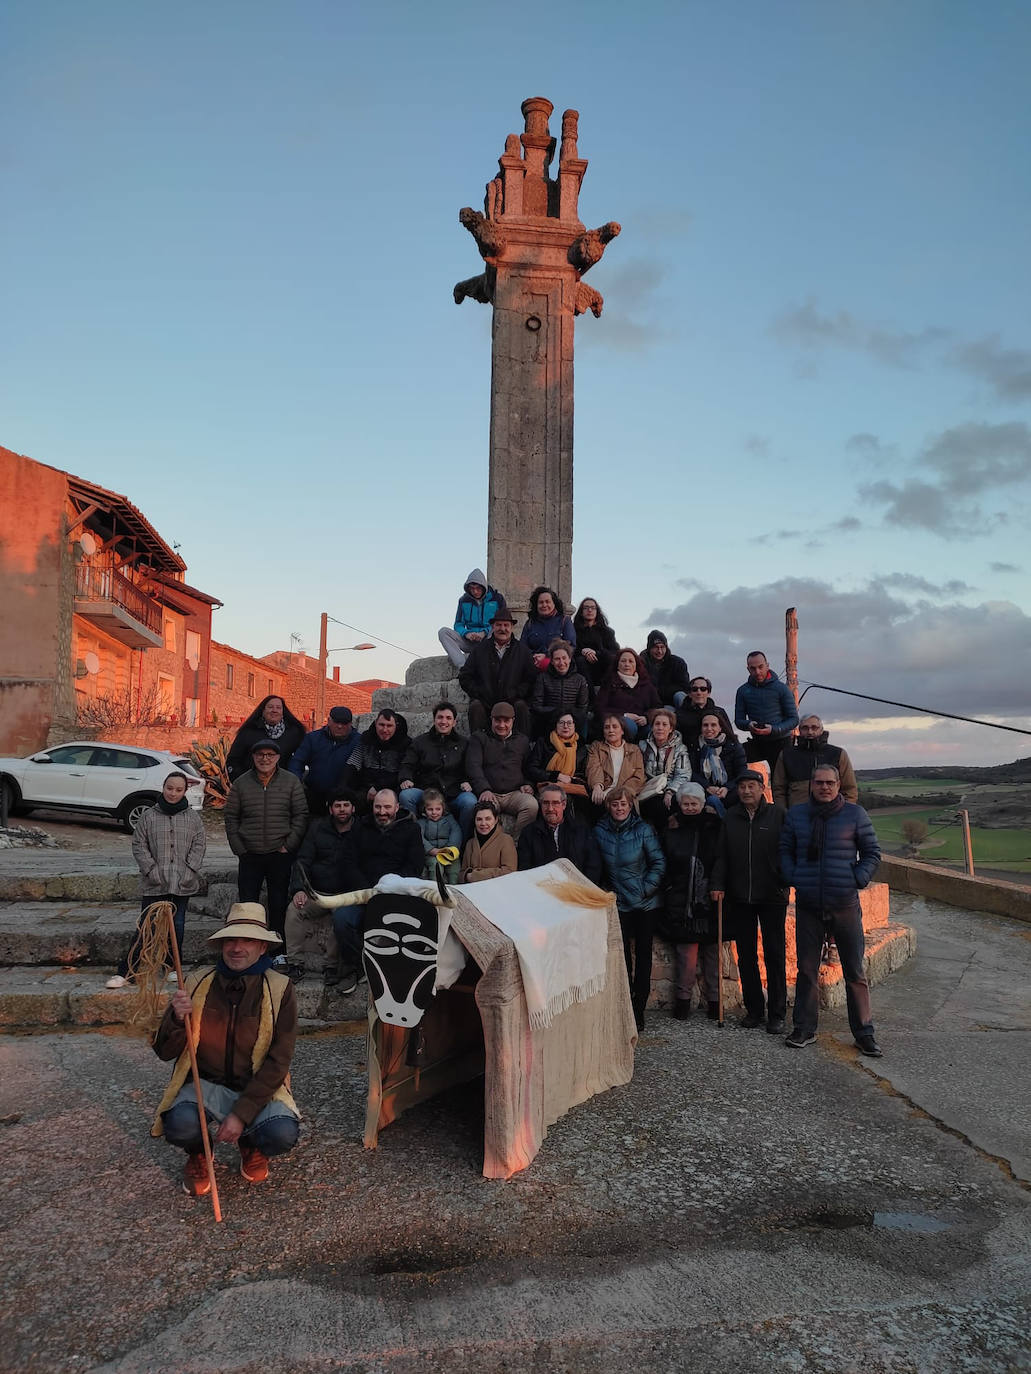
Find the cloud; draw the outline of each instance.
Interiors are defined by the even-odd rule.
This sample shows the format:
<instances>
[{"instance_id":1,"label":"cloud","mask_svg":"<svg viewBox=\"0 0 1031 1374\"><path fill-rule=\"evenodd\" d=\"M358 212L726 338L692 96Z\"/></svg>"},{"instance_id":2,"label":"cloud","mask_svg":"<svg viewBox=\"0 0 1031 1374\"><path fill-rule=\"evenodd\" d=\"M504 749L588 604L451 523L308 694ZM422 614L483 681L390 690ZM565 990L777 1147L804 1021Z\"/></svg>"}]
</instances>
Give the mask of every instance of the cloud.
<instances>
[{"instance_id":1,"label":"cloud","mask_svg":"<svg viewBox=\"0 0 1031 1374\"><path fill-rule=\"evenodd\" d=\"M1023 570L1021 566L1008 562L990 562L989 567L991 572L1005 574L1010 574L1021 573Z\"/></svg>"},{"instance_id":2,"label":"cloud","mask_svg":"<svg viewBox=\"0 0 1031 1374\"><path fill-rule=\"evenodd\" d=\"M1024 481L1031 477L1031 431L1024 421L998 424L970 423L948 429L925 446L917 462L938 473L944 490L958 494L971 494L987 489Z\"/></svg>"},{"instance_id":3,"label":"cloud","mask_svg":"<svg viewBox=\"0 0 1031 1374\"><path fill-rule=\"evenodd\" d=\"M989 383L1000 399L1011 401L1031 398L1031 351L1016 349L1008 349L1001 346L997 334L957 346L949 356L949 360L960 369Z\"/></svg>"},{"instance_id":4,"label":"cloud","mask_svg":"<svg viewBox=\"0 0 1031 1374\"><path fill-rule=\"evenodd\" d=\"M824 548L826 537L835 534L851 534L863 528L863 522L856 516L845 516L829 524L804 530L784 528L752 537L751 542L756 545L765 546L775 542L792 542L804 539L806 548Z\"/></svg>"},{"instance_id":5,"label":"cloud","mask_svg":"<svg viewBox=\"0 0 1031 1374\"><path fill-rule=\"evenodd\" d=\"M987 384L999 400L1011 402L1031 399L1031 350L1003 346L997 334L974 340L957 340L953 330L933 324L914 331L888 327L865 321L845 309L824 313L811 298L803 305L790 307L774 318L770 328L775 337L814 356L830 347L864 353L883 365L897 369L912 369L928 361L951 367Z\"/></svg>"},{"instance_id":6,"label":"cloud","mask_svg":"<svg viewBox=\"0 0 1031 1374\"><path fill-rule=\"evenodd\" d=\"M764 456L768 454L770 450L770 441L768 437L755 434L751 434L745 437L743 446L748 453L758 456Z\"/></svg>"},{"instance_id":7,"label":"cloud","mask_svg":"<svg viewBox=\"0 0 1031 1374\"><path fill-rule=\"evenodd\" d=\"M918 593L937 598L961 595L975 590L969 584L957 579L952 579L942 584L935 584L923 577L908 573L891 573L873 578L870 583L871 587L880 587Z\"/></svg>"},{"instance_id":8,"label":"cloud","mask_svg":"<svg viewBox=\"0 0 1031 1374\"><path fill-rule=\"evenodd\" d=\"M758 586L739 586L725 592L696 586L680 605L654 609L646 624L666 628L674 651L686 658L691 671L705 673L714 680L716 700L731 709L736 689L745 679L744 662L748 650L762 649L779 672L783 657L785 609L796 606L799 622L799 679L901 702L983 719L991 717L1019 725L1028 712L1027 682L1031 679L1031 617L1010 601L987 601L969 605L950 595L950 584L927 583L911 574L889 572L852 588L813 578L788 578ZM811 690L805 702L831 721L900 715L897 707ZM982 728L973 734L966 756L976 761L977 749L1002 748L1002 758L1029 752L1031 740ZM943 721L934 720L934 736L940 736Z\"/></svg>"},{"instance_id":9,"label":"cloud","mask_svg":"<svg viewBox=\"0 0 1031 1374\"><path fill-rule=\"evenodd\" d=\"M1023 421L994 424L977 422L950 428L927 442L913 466L926 471L930 479L919 474L897 481L881 480L861 485L858 493L863 500L884 507L883 518L887 524L902 528L921 529L943 536L965 538L986 534L1008 522L1007 511L987 512L977 499L999 489L1026 482L1031 476L1031 430Z\"/></svg>"},{"instance_id":10,"label":"cloud","mask_svg":"<svg viewBox=\"0 0 1031 1374\"><path fill-rule=\"evenodd\" d=\"M811 299L806 304L788 309L775 318L771 327L775 336L786 342L810 351L833 347L867 353L880 363L894 368L911 369L920 364L928 353L950 337L950 330L931 325L916 332L892 329L864 322L844 309L832 314L823 314Z\"/></svg>"},{"instance_id":11,"label":"cloud","mask_svg":"<svg viewBox=\"0 0 1031 1374\"><path fill-rule=\"evenodd\" d=\"M673 337L673 331L659 319L664 306L659 289L668 276L669 266L649 259L633 259L610 267L601 264L586 280L602 291L605 301L602 317L594 327L577 330L577 346L608 348L623 352L640 352Z\"/></svg>"}]
</instances>

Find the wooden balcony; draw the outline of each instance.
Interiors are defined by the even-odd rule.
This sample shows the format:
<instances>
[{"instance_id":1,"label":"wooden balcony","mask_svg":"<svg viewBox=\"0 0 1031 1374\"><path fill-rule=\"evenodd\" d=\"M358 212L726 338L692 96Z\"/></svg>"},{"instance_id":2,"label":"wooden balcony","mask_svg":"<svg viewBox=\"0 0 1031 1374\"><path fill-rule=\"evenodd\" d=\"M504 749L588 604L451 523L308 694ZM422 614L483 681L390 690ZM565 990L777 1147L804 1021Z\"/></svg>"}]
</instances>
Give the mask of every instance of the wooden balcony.
<instances>
[{"instance_id":1,"label":"wooden balcony","mask_svg":"<svg viewBox=\"0 0 1031 1374\"><path fill-rule=\"evenodd\" d=\"M163 646L161 607L131 582L113 562L107 561L101 563L85 560L77 566L74 612L128 647L144 649Z\"/></svg>"}]
</instances>

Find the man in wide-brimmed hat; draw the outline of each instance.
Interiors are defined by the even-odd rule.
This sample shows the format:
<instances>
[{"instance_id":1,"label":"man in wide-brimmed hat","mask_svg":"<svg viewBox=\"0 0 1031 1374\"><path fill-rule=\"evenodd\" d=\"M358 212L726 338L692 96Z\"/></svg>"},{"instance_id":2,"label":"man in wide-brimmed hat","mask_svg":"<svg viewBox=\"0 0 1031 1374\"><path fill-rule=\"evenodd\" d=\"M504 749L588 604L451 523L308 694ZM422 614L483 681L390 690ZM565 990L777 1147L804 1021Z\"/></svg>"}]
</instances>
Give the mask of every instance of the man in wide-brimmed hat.
<instances>
[{"instance_id":1,"label":"man in wide-brimmed hat","mask_svg":"<svg viewBox=\"0 0 1031 1374\"><path fill-rule=\"evenodd\" d=\"M283 942L267 924L264 910L259 903L242 902L231 906L226 925L208 938L218 953L217 963L194 970L171 1000L152 1043L160 1059L176 1061L172 1077L160 1104L152 1131L188 1153L183 1185L188 1194L201 1197L210 1191L195 1090L191 1077L184 1019L191 1013L204 1105L209 1127L217 1127L212 1142L239 1145L241 1174L247 1182L262 1183L268 1176L268 1157L288 1152L298 1142L300 1116L289 1090L289 1070L296 1040L297 1006L292 981L272 967L271 950Z\"/></svg>"}]
</instances>

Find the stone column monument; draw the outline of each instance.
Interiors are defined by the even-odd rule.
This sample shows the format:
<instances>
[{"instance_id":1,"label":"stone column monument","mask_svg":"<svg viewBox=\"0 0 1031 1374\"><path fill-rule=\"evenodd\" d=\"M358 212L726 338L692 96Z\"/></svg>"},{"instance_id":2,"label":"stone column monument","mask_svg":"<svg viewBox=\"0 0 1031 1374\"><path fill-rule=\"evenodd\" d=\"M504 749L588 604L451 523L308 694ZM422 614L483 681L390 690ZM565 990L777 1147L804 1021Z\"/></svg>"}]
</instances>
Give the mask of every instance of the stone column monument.
<instances>
[{"instance_id":1,"label":"stone column monument","mask_svg":"<svg viewBox=\"0 0 1031 1374\"><path fill-rule=\"evenodd\" d=\"M553 587L569 606L573 525L573 380L574 318L588 310L600 317L604 298L581 280L621 229L614 221L588 232L578 217L578 194L588 162L577 153L578 113L568 109L563 115L557 179L548 175L557 143L548 130L553 104L540 96L523 101L524 133L508 135L498 177L487 184L484 212L463 208L458 219L472 233L485 266L483 272L454 286L456 304L468 297L493 306L487 578L505 594L511 607L525 611L530 591L539 583Z\"/></svg>"}]
</instances>

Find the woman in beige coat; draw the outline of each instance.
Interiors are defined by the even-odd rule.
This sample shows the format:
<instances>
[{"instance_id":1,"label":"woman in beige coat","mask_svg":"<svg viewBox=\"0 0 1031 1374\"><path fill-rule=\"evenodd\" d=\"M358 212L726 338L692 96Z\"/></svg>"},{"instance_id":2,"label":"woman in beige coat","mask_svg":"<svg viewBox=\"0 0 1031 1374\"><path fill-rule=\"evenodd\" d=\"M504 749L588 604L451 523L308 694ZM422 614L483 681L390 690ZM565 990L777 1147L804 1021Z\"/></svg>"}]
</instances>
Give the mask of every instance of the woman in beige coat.
<instances>
[{"instance_id":1,"label":"woman in beige coat","mask_svg":"<svg viewBox=\"0 0 1031 1374\"><path fill-rule=\"evenodd\" d=\"M593 804L600 807L615 788L624 788L634 802L645 782L644 760L640 748L626 740L623 721L619 715L609 714L604 717L602 725L603 739L592 744L588 752L586 767L587 782Z\"/></svg>"},{"instance_id":2,"label":"woman in beige coat","mask_svg":"<svg viewBox=\"0 0 1031 1374\"><path fill-rule=\"evenodd\" d=\"M515 872L518 866L515 843L499 826L499 812L495 802L481 801L476 806L474 812L474 835L465 843L461 863L460 882L467 883L481 881Z\"/></svg>"}]
</instances>

